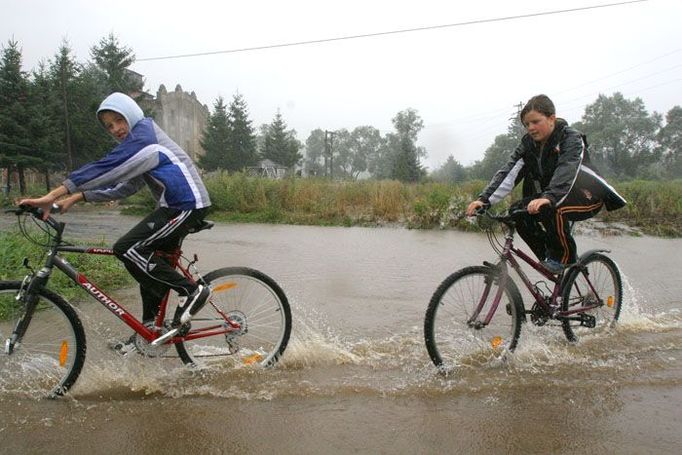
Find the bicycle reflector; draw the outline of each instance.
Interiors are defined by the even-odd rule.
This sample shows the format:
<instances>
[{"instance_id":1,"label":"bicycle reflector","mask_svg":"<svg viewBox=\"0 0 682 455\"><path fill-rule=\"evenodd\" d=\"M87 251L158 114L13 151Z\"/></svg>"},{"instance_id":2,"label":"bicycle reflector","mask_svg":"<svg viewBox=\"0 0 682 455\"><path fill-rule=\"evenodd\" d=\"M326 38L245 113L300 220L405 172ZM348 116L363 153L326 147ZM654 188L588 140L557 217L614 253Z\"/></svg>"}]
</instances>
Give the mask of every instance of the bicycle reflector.
<instances>
[{"instance_id":1,"label":"bicycle reflector","mask_svg":"<svg viewBox=\"0 0 682 455\"><path fill-rule=\"evenodd\" d=\"M212 292L215 293L226 291L233 288L237 286L237 283L231 282L227 282L229 283L224 283L216 286L212 288Z\"/></svg>"},{"instance_id":2,"label":"bicycle reflector","mask_svg":"<svg viewBox=\"0 0 682 455\"><path fill-rule=\"evenodd\" d=\"M64 367L66 363L68 357L68 353L69 349L68 343L65 339L64 341L62 341L59 353L59 363L60 367Z\"/></svg>"},{"instance_id":3,"label":"bicycle reflector","mask_svg":"<svg viewBox=\"0 0 682 455\"><path fill-rule=\"evenodd\" d=\"M496 336L491 339L490 343L493 349L497 349L501 345L503 341L502 337L498 336Z\"/></svg>"},{"instance_id":4,"label":"bicycle reflector","mask_svg":"<svg viewBox=\"0 0 682 455\"><path fill-rule=\"evenodd\" d=\"M262 355L258 353L255 353L245 357L241 360L244 365L250 365L259 362L263 359Z\"/></svg>"},{"instance_id":5,"label":"bicycle reflector","mask_svg":"<svg viewBox=\"0 0 682 455\"><path fill-rule=\"evenodd\" d=\"M607 305L609 308L613 308L614 304L614 296L610 295L607 298Z\"/></svg>"}]
</instances>

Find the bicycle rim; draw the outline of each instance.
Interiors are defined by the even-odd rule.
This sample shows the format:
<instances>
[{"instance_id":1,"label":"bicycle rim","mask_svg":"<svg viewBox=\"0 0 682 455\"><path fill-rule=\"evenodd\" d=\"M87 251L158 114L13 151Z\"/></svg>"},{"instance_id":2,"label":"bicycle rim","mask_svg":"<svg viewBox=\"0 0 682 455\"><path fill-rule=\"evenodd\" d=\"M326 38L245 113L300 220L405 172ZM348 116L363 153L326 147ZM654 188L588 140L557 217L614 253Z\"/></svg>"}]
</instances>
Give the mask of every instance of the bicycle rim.
<instances>
[{"instance_id":1,"label":"bicycle rim","mask_svg":"<svg viewBox=\"0 0 682 455\"><path fill-rule=\"evenodd\" d=\"M493 271L487 267L468 267L451 275L443 281L432 297L425 317L425 340L428 352L433 362L442 372L449 373L459 369L486 365L514 350L517 344L523 318L523 305L517 288L510 281L502 295L494 316L488 325L475 324L483 321L488 313L498 289L498 284ZM484 302L482 310L477 317L472 317L480 301Z\"/></svg>"},{"instance_id":2,"label":"bicycle rim","mask_svg":"<svg viewBox=\"0 0 682 455\"><path fill-rule=\"evenodd\" d=\"M226 362L236 365L251 365L272 366L278 361L286 348L291 333L291 314L288 301L283 291L273 280L264 274L253 269L237 267L216 270L208 274L204 279L210 286L212 292L209 303L191 320L192 332L216 325L228 327L222 315L227 315L229 319L239 324L239 328L229 333L195 339L176 344L177 351L183 362L199 365L207 365Z\"/></svg>"},{"instance_id":3,"label":"bicycle rim","mask_svg":"<svg viewBox=\"0 0 682 455\"><path fill-rule=\"evenodd\" d=\"M601 254L593 254L583 261L583 267L572 271L570 276L565 280L562 301L562 311L568 311L578 309L584 306L598 305L600 306L584 313L589 317L594 317L594 327L589 327L576 320L565 320L561 323L568 341L576 341L580 335L608 330L614 326L620 315L622 300L622 281L617 265L609 258Z\"/></svg>"},{"instance_id":4,"label":"bicycle rim","mask_svg":"<svg viewBox=\"0 0 682 455\"><path fill-rule=\"evenodd\" d=\"M15 345L11 354L7 353L6 343L24 312L24 304L15 299L20 287L20 282L0 282L0 338L3 344L0 356L0 393L9 393L38 398L48 397L53 398L64 394L73 385L81 371L85 356L85 335L81 324L74 310L59 296L46 290L41 293L38 304L26 332L20 342Z\"/></svg>"}]
</instances>

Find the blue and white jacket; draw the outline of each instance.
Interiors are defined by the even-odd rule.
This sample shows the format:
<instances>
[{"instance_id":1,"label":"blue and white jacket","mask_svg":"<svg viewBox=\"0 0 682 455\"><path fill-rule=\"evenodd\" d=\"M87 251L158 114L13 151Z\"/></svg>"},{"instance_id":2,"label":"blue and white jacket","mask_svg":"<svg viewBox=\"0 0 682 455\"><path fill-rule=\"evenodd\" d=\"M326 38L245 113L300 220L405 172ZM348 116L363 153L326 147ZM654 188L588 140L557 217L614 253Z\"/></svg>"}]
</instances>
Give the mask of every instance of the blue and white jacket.
<instances>
[{"instance_id":1,"label":"blue and white jacket","mask_svg":"<svg viewBox=\"0 0 682 455\"><path fill-rule=\"evenodd\" d=\"M81 191L86 201L106 201L124 198L133 194L147 184L160 207L166 207L182 210L198 209L210 206L210 200L206 189L196 168L187 154L150 118L145 118L142 111L133 99L121 93L113 93L100 104L98 113L104 110L117 112L125 118L129 126L129 134L110 152L100 160L90 163L71 173L63 183L70 193Z\"/></svg>"}]
</instances>

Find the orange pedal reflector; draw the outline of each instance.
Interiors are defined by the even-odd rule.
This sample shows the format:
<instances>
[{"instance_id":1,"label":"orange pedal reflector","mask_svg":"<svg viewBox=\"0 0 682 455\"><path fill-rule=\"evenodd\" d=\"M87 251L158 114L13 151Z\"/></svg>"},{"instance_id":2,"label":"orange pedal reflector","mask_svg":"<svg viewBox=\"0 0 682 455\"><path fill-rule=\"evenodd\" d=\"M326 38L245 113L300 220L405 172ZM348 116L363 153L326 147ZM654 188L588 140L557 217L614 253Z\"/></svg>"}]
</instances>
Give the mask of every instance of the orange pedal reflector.
<instances>
[{"instance_id":1,"label":"orange pedal reflector","mask_svg":"<svg viewBox=\"0 0 682 455\"><path fill-rule=\"evenodd\" d=\"M610 309L611 308L614 306L614 296L610 295L609 295L607 299L607 305Z\"/></svg>"},{"instance_id":2,"label":"orange pedal reflector","mask_svg":"<svg viewBox=\"0 0 682 455\"><path fill-rule=\"evenodd\" d=\"M496 349L497 348L501 345L503 341L502 337L498 336L494 336L490 341L492 348Z\"/></svg>"},{"instance_id":3,"label":"orange pedal reflector","mask_svg":"<svg viewBox=\"0 0 682 455\"><path fill-rule=\"evenodd\" d=\"M250 365L259 362L263 359L262 355L258 353L254 353L254 354L247 356L242 359L242 363L246 365Z\"/></svg>"},{"instance_id":4,"label":"orange pedal reflector","mask_svg":"<svg viewBox=\"0 0 682 455\"><path fill-rule=\"evenodd\" d=\"M66 363L68 355L69 348L68 343L65 339L64 341L62 341L59 353L59 363L60 367L64 367Z\"/></svg>"},{"instance_id":5,"label":"orange pedal reflector","mask_svg":"<svg viewBox=\"0 0 682 455\"><path fill-rule=\"evenodd\" d=\"M229 290L237 286L237 283L232 282L228 282L214 287L213 289L212 287L212 292L215 293Z\"/></svg>"}]
</instances>

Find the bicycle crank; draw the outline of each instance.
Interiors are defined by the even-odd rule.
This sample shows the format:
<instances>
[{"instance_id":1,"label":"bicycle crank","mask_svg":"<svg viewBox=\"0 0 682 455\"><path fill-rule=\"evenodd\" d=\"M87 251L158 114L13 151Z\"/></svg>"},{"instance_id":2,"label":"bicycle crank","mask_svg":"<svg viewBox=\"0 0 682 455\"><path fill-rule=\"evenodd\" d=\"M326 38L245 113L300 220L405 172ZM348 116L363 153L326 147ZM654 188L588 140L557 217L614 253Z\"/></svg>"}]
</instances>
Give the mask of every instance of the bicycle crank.
<instances>
[{"instance_id":1,"label":"bicycle crank","mask_svg":"<svg viewBox=\"0 0 682 455\"><path fill-rule=\"evenodd\" d=\"M546 313L543 308L538 305L538 303L534 303L531 310L527 310L525 314L529 314L532 323L537 326L542 326L546 324L549 319L549 317Z\"/></svg>"}]
</instances>

